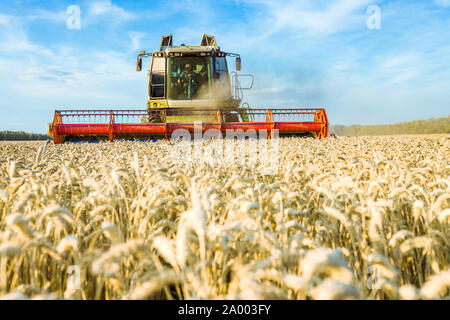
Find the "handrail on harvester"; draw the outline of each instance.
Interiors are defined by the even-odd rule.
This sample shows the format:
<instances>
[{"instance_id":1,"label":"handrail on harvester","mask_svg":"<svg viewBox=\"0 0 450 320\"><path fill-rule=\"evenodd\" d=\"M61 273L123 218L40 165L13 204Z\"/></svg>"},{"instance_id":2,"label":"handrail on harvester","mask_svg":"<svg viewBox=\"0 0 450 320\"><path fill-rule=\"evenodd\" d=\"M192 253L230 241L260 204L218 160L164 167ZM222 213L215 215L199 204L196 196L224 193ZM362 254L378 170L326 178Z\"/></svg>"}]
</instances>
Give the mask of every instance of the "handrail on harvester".
<instances>
[{"instance_id":1,"label":"handrail on harvester","mask_svg":"<svg viewBox=\"0 0 450 320\"><path fill-rule=\"evenodd\" d=\"M64 142L64 136L107 136L112 143L118 135L162 135L167 139L168 135L178 129L185 129L192 133L198 123L183 121L175 121L177 116L181 117L192 116L208 116L209 120L201 123L202 132L211 129L216 129L226 134L227 130L254 130L259 133L263 131L267 133L268 138L273 138L273 130L278 130L280 134L314 133L317 138L324 138L328 137L329 122L324 108L290 108L252 109L204 109L194 108L190 109L162 108L161 109L141 110L124 109L120 110L56 110L50 132L53 137L54 144L58 144ZM130 120L144 116L157 116L160 121L149 123L142 123ZM232 113L244 119L243 113L253 120L245 122L234 121L224 121ZM90 121L100 119L100 121L91 123ZM212 118L216 121L208 121Z\"/></svg>"}]
</instances>

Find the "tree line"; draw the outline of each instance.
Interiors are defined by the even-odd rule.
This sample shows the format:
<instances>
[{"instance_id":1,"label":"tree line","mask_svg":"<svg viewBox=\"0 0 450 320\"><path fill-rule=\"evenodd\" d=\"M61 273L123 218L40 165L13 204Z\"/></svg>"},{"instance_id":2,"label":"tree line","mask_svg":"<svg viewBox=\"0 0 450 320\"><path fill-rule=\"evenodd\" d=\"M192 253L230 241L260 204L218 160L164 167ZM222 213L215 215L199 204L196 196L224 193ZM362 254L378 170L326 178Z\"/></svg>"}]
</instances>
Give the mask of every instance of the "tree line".
<instances>
[{"instance_id":1,"label":"tree line","mask_svg":"<svg viewBox=\"0 0 450 320\"><path fill-rule=\"evenodd\" d=\"M433 134L450 133L450 116L446 117L440 118L433 118L425 120L418 120L406 122L401 122L393 124L381 125L349 125L351 126L335 125L331 125L331 132L339 136L356 136L387 135L412 134Z\"/></svg>"},{"instance_id":2,"label":"tree line","mask_svg":"<svg viewBox=\"0 0 450 320\"><path fill-rule=\"evenodd\" d=\"M26 133L28 132L18 131L0 131L0 141L18 141L39 140L46 140L51 138L46 135L47 134Z\"/></svg>"}]
</instances>

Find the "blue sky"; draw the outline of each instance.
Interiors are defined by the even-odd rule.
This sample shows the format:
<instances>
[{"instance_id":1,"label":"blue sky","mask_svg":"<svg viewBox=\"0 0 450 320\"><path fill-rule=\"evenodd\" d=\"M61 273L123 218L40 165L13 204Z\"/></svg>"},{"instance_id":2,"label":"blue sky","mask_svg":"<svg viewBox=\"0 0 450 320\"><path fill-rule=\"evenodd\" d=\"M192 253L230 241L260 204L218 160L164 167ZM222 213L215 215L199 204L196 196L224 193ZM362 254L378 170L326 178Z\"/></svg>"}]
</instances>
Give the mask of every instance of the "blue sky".
<instances>
[{"instance_id":1,"label":"blue sky","mask_svg":"<svg viewBox=\"0 0 450 320\"><path fill-rule=\"evenodd\" d=\"M0 4L0 129L45 132L45 125L52 120L54 108L121 108L125 107L144 108L146 101L146 75L135 71L135 59L139 50L155 51L163 34L173 33L174 44L199 44L203 33L213 34L223 50L242 54L243 73L252 73L256 77L254 88L245 94L245 100L255 107L288 107L325 106L332 124L376 124L448 116L450 107L450 0L418 0L400 1L366 0L286 0L280 1L258 0L210 1L108 1L14 1L2 0ZM78 5L81 11L81 26L79 30L67 28L67 8L71 5ZM373 4L381 9L381 29L369 29L366 23L371 15L366 9Z\"/></svg>"}]
</instances>

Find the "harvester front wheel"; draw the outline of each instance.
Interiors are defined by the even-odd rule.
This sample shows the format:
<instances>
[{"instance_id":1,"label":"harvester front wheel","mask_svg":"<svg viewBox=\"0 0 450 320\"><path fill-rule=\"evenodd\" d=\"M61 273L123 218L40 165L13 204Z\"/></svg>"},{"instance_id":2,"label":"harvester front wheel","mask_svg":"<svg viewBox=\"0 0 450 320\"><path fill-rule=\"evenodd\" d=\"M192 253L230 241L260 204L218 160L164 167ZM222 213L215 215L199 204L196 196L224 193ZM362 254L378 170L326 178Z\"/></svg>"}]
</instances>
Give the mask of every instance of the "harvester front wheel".
<instances>
[{"instance_id":1,"label":"harvester front wheel","mask_svg":"<svg viewBox=\"0 0 450 320\"><path fill-rule=\"evenodd\" d=\"M240 122L239 119L239 115L234 113L227 113L229 114L225 114L225 122Z\"/></svg>"},{"instance_id":2,"label":"harvester front wheel","mask_svg":"<svg viewBox=\"0 0 450 320\"><path fill-rule=\"evenodd\" d=\"M163 122L161 117L156 115L152 115L154 114L150 115L145 115L141 117L141 123L161 123Z\"/></svg>"}]
</instances>

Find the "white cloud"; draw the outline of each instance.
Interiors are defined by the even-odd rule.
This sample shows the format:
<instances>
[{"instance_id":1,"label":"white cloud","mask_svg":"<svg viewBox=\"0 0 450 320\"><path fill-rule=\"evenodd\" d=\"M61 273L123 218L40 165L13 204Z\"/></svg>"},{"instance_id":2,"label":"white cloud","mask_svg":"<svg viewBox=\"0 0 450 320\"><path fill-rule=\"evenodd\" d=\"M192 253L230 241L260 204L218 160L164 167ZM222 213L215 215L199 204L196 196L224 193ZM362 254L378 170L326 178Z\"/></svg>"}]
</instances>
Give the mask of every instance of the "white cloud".
<instances>
[{"instance_id":1,"label":"white cloud","mask_svg":"<svg viewBox=\"0 0 450 320\"><path fill-rule=\"evenodd\" d=\"M379 70L377 70L378 74L382 77L385 83L392 84L408 83L408 82L420 79L423 80L420 76L424 72L423 67L425 66L425 62L421 55L415 52L406 52L397 55L383 56L381 61Z\"/></svg>"},{"instance_id":2,"label":"white cloud","mask_svg":"<svg viewBox=\"0 0 450 320\"><path fill-rule=\"evenodd\" d=\"M97 17L103 16L108 18L112 22L121 22L131 20L136 18L135 14L126 10L111 2L111 0L106 0L102 1L96 1L91 3L88 9L88 13L93 20L96 16Z\"/></svg>"},{"instance_id":3,"label":"white cloud","mask_svg":"<svg viewBox=\"0 0 450 320\"><path fill-rule=\"evenodd\" d=\"M434 1L437 5L445 7L450 7L450 0L436 0Z\"/></svg>"},{"instance_id":4,"label":"white cloud","mask_svg":"<svg viewBox=\"0 0 450 320\"><path fill-rule=\"evenodd\" d=\"M305 32L311 34L332 34L360 24L361 29L365 27L366 9L367 5L378 1L370 0L355 0L319 1L315 0L297 1L293 0L289 1L251 0L248 3L255 3L261 6L265 12L267 18L260 22L265 26L267 34L271 34L282 31L287 32Z\"/></svg>"},{"instance_id":5,"label":"white cloud","mask_svg":"<svg viewBox=\"0 0 450 320\"><path fill-rule=\"evenodd\" d=\"M12 18L6 15L0 14L0 25L5 26L9 24L11 19Z\"/></svg>"},{"instance_id":6,"label":"white cloud","mask_svg":"<svg viewBox=\"0 0 450 320\"><path fill-rule=\"evenodd\" d=\"M25 32L24 32L22 24L18 18L11 16L4 15L0 14L0 52L9 55L17 55L17 53L27 53L40 55L45 56L51 56L52 52L46 48L42 46L30 42Z\"/></svg>"},{"instance_id":7,"label":"white cloud","mask_svg":"<svg viewBox=\"0 0 450 320\"><path fill-rule=\"evenodd\" d=\"M64 23L64 26L68 16L66 12L64 11L52 11L40 9L38 10L32 14L25 17L25 19L30 21L39 20L43 20L54 23Z\"/></svg>"},{"instance_id":8,"label":"white cloud","mask_svg":"<svg viewBox=\"0 0 450 320\"><path fill-rule=\"evenodd\" d=\"M142 32L129 32L128 34L131 40L130 51L131 52L136 51L142 49L141 46L141 40L146 34Z\"/></svg>"}]
</instances>

